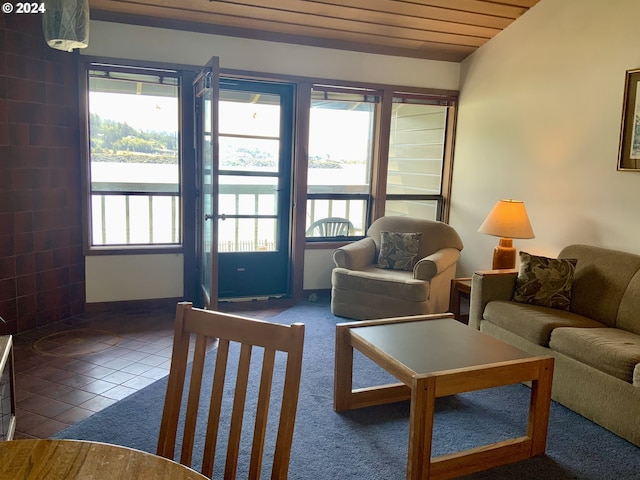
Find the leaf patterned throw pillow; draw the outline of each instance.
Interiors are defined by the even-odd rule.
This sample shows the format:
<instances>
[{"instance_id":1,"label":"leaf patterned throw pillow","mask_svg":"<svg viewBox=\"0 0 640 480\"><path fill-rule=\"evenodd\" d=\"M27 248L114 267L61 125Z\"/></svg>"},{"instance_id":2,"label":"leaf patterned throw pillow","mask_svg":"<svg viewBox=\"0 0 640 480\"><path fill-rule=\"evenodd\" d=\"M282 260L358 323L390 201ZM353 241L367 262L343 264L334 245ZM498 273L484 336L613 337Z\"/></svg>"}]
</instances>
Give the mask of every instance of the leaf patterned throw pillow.
<instances>
[{"instance_id":1,"label":"leaf patterned throw pillow","mask_svg":"<svg viewBox=\"0 0 640 480\"><path fill-rule=\"evenodd\" d=\"M387 269L412 271L418 254L419 244L422 233L405 233L381 231L381 244L377 267Z\"/></svg>"},{"instance_id":2,"label":"leaf patterned throw pillow","mask_svg":"<svg viewBox=\"0 0 640 480\"><path fill-rule=\"evenodd\" d=\"M577 259L556 259L532 255L525 252L520 252L520 258L521 262L520 269L516 282L516 287L513 297L514 301L564 310L570 309L572 283Z\"/></svg>"}]
</instances>

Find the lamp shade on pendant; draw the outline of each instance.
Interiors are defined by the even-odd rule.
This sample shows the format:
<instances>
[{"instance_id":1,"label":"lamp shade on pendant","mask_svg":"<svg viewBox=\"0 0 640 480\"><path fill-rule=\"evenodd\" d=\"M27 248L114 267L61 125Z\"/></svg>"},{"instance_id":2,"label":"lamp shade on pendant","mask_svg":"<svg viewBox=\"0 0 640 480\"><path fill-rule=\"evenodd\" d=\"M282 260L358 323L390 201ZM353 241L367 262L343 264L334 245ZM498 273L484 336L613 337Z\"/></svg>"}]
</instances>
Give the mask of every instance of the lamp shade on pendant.
<instances>
[{"instance_id":1,"label":"lamp shade on pendant","mask_svg":"<svg viewBox=\"0 0 640 480\"><path fill-rule=\"evenodd\" d=\"M534 233L523 202L516 200L500 200L495 205L477 231L481 233L500 237L500 244L494 249L493 264L493 269L510 269L515 267L515 249L512 245L512 238L525 239L534 238Z\"/></svg>"},{"instance_id":2,"label":"lamp shade on pendant","mask_svg":"<svg viewBox=\"0 0 640 480\"><path fill-rule=\"evenodd\" d=\"M74 48L85 48L88 46L89 34L89 4L88 0L45 0L45 7L46 9L43 15L43 31L45 39L48 45L55 49L71 52Z\"/></svg>"}]
</instances>

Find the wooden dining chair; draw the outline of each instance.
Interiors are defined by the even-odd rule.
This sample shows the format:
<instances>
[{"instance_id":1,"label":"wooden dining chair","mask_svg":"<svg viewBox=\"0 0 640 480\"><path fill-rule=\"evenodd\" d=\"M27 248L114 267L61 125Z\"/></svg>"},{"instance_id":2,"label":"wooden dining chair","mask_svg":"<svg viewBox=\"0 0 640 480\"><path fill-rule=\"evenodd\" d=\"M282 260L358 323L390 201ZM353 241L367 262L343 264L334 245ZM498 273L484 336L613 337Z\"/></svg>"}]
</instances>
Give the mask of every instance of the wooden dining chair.
<instances>
[{"instance_id":1,"label":"wooden dining chair","mask_svg":"<svg viewBox=\"0 0 640 480\"><path fill-rule=\"evenodd\" d=\"M201 473L213 479L214 466L219 437L227 440L223 479L235 479L241 450L249 451L240 438L251 438L248 479L259 479L263 462L269 410L277 413L269 419L269 429L273 428L275 441L271 474L272 479L287 479L300 382L304 335L304 323L285 325L191 307L191 303L182 302L177 305L174 340L170 371L157 448L157 454L174 460L179 426L184 423L179 462L191 467L197 427L206 429ZM206 424L197 420L203 381L213 376L210 396L204 397L209 403ZM277 358L287 358L283 375L273 377ZM182 405L190 355L192 360L186 407ZM205 371L205 359L208 348L215 357L215 367ZM225 419L226 406L231 409L228 432L221 431L221 418ZM230 360L239 347L237 374L234 379ZM255 411L245 413L245 405L253 395L255 399ZM242 435L243 423L253 422L253 433ZM251 388L251 378L257 381L259 374L259 388ZM274 393L278 383L281 387L281 401ZM211 349L211 341L217 339L217 348ZM232 393L233 401L222 402ZM195 346L189 346L195 336ZM251 362L252 352L256 358Z\"/></svg>"}]
</instances>

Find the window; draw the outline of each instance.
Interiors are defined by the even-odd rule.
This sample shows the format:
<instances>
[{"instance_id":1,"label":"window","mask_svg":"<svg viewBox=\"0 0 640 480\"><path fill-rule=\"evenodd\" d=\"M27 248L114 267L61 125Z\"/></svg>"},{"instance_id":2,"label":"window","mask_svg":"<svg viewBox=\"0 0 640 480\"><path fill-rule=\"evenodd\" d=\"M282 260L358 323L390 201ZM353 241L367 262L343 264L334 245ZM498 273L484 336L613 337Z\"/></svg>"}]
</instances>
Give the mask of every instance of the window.
<instances>
[{"instance_id":1,"label":"window","mask_svg":"<svg viewBox=\"0 0 640 480\"><path fill-rule=\"evenodd\" d=\"M333 237L363 236L366 229L370 205L371 171L373 160L374 121L379 97L374 91L342 90L316 86L312 91L310 115L308 158L307 216L307 240L324 240Z\"/></svg>"},{"instance_id":2,"label":"window","mask_svg":"<svg viewBox=\"0 0 640 480\"><path fill-rule=\"evenodd\" d=\"M441 221L443 204L442 186L449 106L438 104L440 100L434 100L417 96L404 96L396 95L393 99L387 171L385 215L393 215L410 216Z\"/></svg>"},{"instance_id":3,"label":"window","mask_svg":"<svg viewBox=\"0 0 640 480\"><path fill-rule=\"evenodd\" d=\"M89 134L89 217L89 247L119 247L153 245L181 245L180 142L178 131L179 119L179 77L176 72L93 64L87 66Z\"/></svg>"},{"instance_id":4,"label":"window","mask_svg":"<svg viewBox=\"0 0 640 480\"><path fill-rule=\"evenodd\" d=\"M308 136L307 179L304 218L307 242L352 239L364 236L371 220L383 215L404 215L446 221L456 95L450 92L340 82L319 84L309 81L300 98L309 108ZM189 152L182 143L191 141L188 133L183 138L179 130L180 116L191 109L181 90L181 79L185 72L168 66L135 67L101 63L86 64L89 148L87 210L88 247L98 253L102 250L150 251L182 249L184 230L184 201L191 202L190 192L184 199L183 166L190 172L191 158L181 159L181 151ZM277 164L283 145L295 147L292 138L279 143L279 137L302 126L278 123L278 94L265 92L257 96L233 84L258 81L234 75L230 84L222 82L220 96L220 191L219 206L226 219L219 227L219 251L275 251L290 239L277 237L275 206L282 196L281 173ZM238 244L239 232L251 230L253 238Z\"/></svg>"},{"instance_id":5,"label":"window","mask_svg":"<svg viewBox=\"0 0 640 480\"><path fill-rule=\"evenodd\" d=\"M444 200L448 193L446 183L450 161L451 128L455 98L439 94L394 92L390 89L381 90L341 87L315 86L311 92L306 225L306 241L324 241L365 235L369 220L382 214L408 216L438 220L444 220ZM376 140L386 136L388 127L388 142L376 143Z\"/></svg>"}]
</instances>

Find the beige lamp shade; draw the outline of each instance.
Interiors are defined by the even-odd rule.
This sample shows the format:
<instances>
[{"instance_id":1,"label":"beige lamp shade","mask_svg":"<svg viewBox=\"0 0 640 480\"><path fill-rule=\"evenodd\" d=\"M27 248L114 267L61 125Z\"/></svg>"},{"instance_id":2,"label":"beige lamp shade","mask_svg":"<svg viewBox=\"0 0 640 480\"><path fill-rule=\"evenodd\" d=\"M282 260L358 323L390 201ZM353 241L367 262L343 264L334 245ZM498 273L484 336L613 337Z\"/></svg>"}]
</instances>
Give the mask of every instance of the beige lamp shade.
<instances>
[{"instance_id":1,"label":"beige lamp shade","mask_svg":"<svg viewBox=\"0 0 640 480\"><path fill-rule=\"evenodd\" d=\"M477 231L486 234L500 237L499 245L495 247L493 258L493 269L514 269L516 260L516 252L512 245L512 238L525 239L534 238L534 234L523 202L516 200L500 200L495 205Z\"/></svg>"},{"instance_id":2,"label":"beige lamp shade","mask_svg":"<svg viewBox=\"0 0 640 480\"><path fill-rule=\"evenodd\" d=\"M499 200L495 205L477 231L480 233L507 238L529 239L535 237L532 227L523 202L518 200Z\"/></svg>"}]
</instances>

